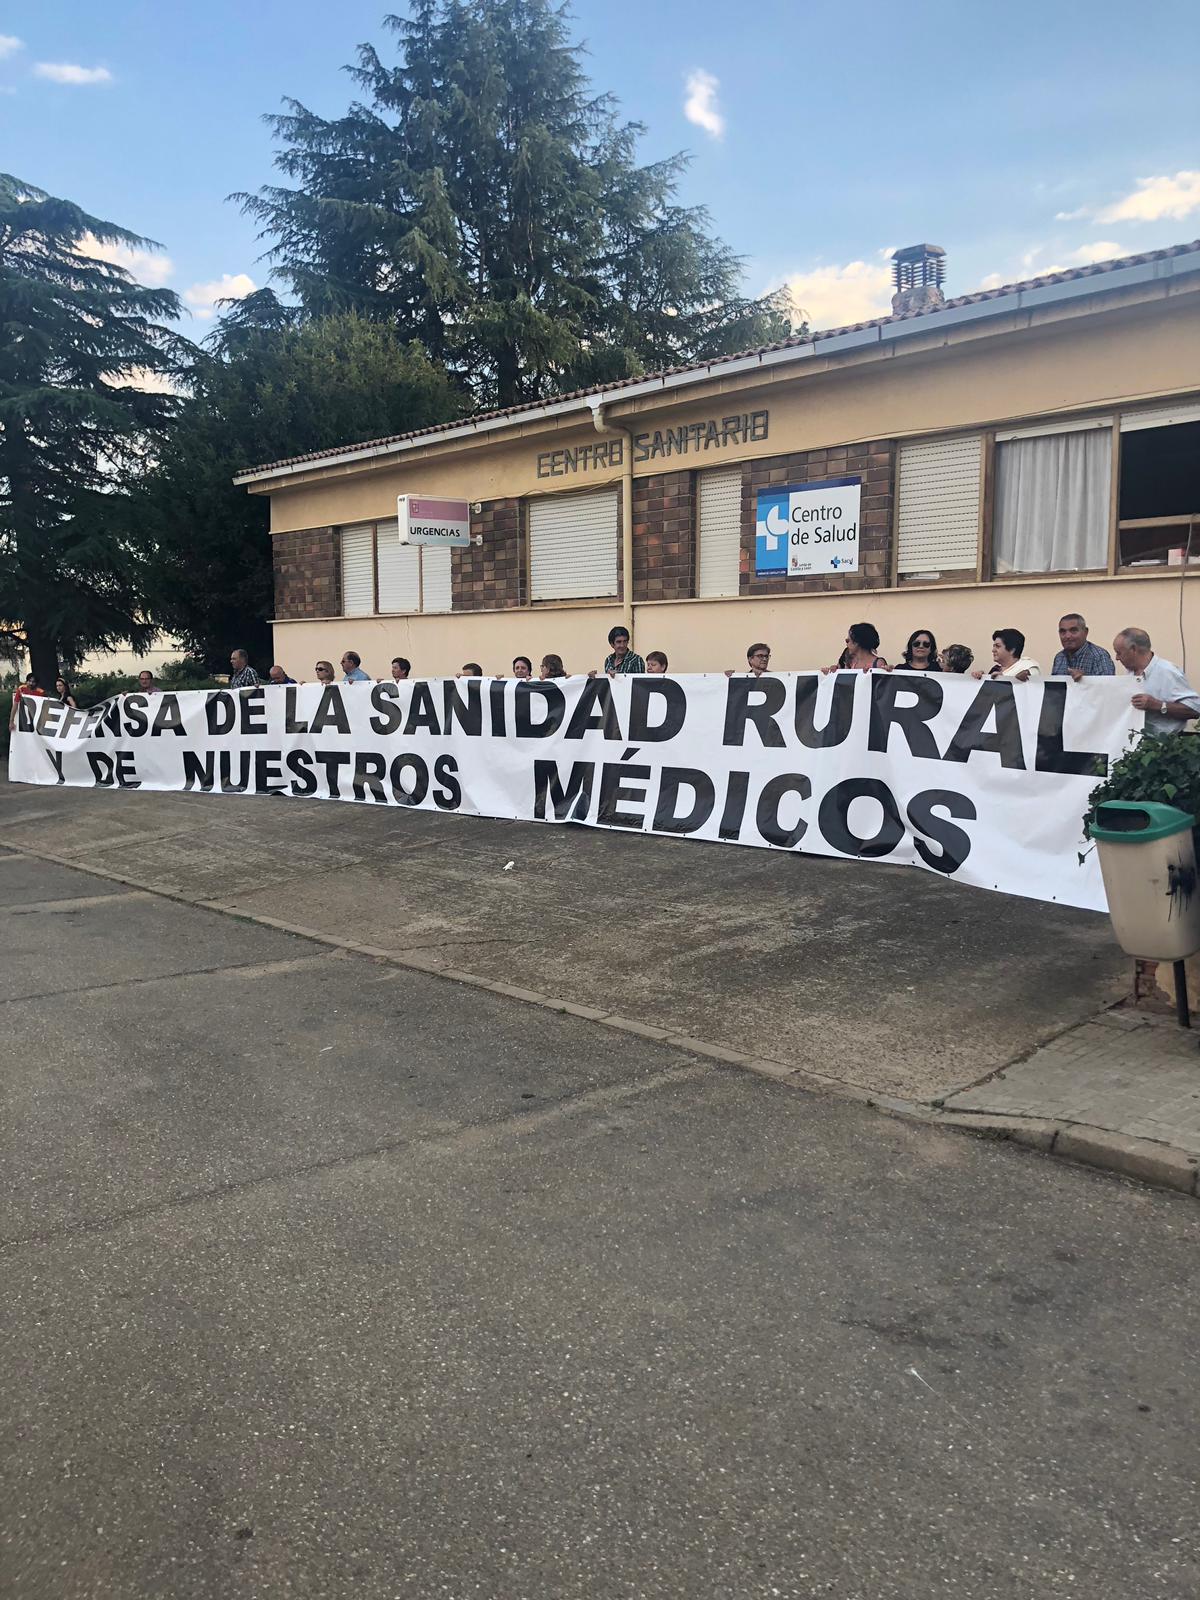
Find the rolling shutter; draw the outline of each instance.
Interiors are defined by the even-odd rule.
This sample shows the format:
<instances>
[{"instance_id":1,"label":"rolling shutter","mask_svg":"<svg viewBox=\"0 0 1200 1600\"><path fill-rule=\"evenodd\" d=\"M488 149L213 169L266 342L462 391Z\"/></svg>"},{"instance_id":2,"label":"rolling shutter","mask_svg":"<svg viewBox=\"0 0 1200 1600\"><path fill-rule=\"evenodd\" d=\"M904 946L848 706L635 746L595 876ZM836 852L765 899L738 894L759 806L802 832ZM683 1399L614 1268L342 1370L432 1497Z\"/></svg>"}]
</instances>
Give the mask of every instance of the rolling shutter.
<instances>
[{"instance_id":1,"label":"rolling shutter","mask_svg":"<svg viewBox=\"0 0 1200 1600\"><path fill-rule=\"evenodd\" d=\"M739 594L741 534L742 480L741 466L706 471L699 475L698 490L699 565L698 574L698 595L702 597L735 596Z\"/></svg>"},{"instance_id":2,"label":"rolling shutter","mask_svg":"<svg viewBox=\"0 0 1200 1600\"><path fill-rule=\"evenodd\" d=\"M452 608L452 591L451 572L452 550L444 547L428 546L421 549L422 574L422 610L426 612L449 612Z\"/></svg>"},{"instance_id":3,"label":"rolling shutter","mask_svg":"<svg viewBox=\"0 0 1200 1600\"><path fill-rule=\"evenodd\" d=\"M614 596L617 592L618 503L615 489L557 494L528 502L528 526L531 599L535 601Z\"/></svg>"},{"instance_id":4,"label":"rolling shutter","mask_svg":"<svg viewBox=\"0 0 1200 1600\"><path fill-rule=\"evenodd\" d=\"M932 574L976 568L978 550L982 437L975 435L943 440L905 444L900 447L897 529L898 557L898 574Z\"/></svg>"},{"instance_id":5,"label":"rolling shutter","mask_svg":"<svg viewBox=\"0 0 1200 1600\"><path fill-rule=\"evenodd\" d=\"M1200 404L1193 402L1178 402L1167 406L1121 414L1120 429L1122 433L1166 426L1181 425L1200 420Z\"/></svg>"},{"instance_id":6,"label":"rolling shutter","mask_svg":"<svg viewBox=\"0 0 1200 1600\"><path fill-rule=\"evenodd\" d=\"M373 614L375 607L374 536L373 524L344 527L341 533L343 615L354 616Z\"/></svg>"},{"instance_id":7,"label":"rolling shutter","mask_svg":"<svg viewBox=\"0 0 1200 1600\"><path fill-rule=\"evenodd\" d=\"M377 535L378 599L380 612L388 613L420 611L420 553L417 547L400 544L397 521L379 523Z\"/></svg>"}]
</instances>

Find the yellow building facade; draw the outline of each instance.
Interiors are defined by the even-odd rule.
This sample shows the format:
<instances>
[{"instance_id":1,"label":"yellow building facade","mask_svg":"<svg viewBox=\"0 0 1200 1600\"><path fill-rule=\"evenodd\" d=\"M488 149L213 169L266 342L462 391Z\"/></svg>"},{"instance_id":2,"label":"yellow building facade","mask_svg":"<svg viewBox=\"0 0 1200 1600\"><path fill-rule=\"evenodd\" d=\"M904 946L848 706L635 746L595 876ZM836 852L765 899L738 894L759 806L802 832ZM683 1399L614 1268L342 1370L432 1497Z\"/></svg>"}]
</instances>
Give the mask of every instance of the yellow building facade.
<instances>
[{"instance_id":1,"label":"yellow building facade","mask_svg":"<svg viewBox=\"0 0 1200 1600\"><path fill-rule=\"evenodd\" d=\"M422 432L253 468L238 478L250 493L270 495L275 575L274 656L297 678L311 678L314 661L355 649L373 676L385 676L392 656L409 658L415 675L451 674L469 660L507 676L514 655L560 654L570 672L600 666L610 626L626 620L638 651L664 650L675 672L703 672L743 665L750 641L769 641L777 670L806 669L835 661L850 622L871 621L894 662L914 628L969 647L986 665L994 628L1016 627L1048 671L1062 613L1083 612L1096 642L1107 645L1121 626L1146 627L1160 653L1179 662L1200 608L1200 242L942 302L858 326ZM791 575L773 569L763 534L772 505L815 504L835 487L854 491L854 559ZM409 493L468 500L473 546L422 551L399 544L396 498Z\"/></svg>"}]
</instances>

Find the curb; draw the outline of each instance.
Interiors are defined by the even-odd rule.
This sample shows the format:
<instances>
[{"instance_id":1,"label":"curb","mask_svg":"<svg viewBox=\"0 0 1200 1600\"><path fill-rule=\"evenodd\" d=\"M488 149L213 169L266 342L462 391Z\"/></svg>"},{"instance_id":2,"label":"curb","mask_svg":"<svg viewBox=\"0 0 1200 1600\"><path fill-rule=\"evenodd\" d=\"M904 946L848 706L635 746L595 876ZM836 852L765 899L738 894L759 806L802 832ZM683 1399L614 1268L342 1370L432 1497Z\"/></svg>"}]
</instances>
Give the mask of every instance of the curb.
<instances>
[{"instance_id":1,"label":"curb","mask_svg":"<svg viewBox=\"0 0 1200 1600\"><path fill-rule=\"evenodd\" d=\"M737 1068L812 1093L831 1094L910 1122L1021 1146L1189 1196L1200 1197L1200 1159L1166 1145L1130 1137L1088 1125L1041 1119L944 1110L937 1104L894 1098L790 1063L757 1056L637 1020L447 966L416 953L408 955L252 912L218 900L203 900L15 841L4 841L10 850L176 902L289 934L326 947L356 953L403 970L413 970L550 1011L580 1017L614 1030L663 1043L694 1056Z\"/></svg>"}]
</instances>

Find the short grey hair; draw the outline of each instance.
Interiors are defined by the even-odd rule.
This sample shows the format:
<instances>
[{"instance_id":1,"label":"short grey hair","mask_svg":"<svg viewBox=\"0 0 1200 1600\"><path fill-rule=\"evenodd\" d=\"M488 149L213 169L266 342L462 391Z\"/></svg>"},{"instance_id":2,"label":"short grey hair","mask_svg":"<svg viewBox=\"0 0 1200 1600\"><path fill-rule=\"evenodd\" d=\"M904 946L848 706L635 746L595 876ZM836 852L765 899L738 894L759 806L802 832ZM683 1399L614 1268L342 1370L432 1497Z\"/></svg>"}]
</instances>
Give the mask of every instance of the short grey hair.
<instances>
[{"instance_id":1,"label":"short grey hair","mask_svg":"<svg viewBox=\"0 0 1200 1600\"><path fill-rule=\"evenodd\" d=\"M244 660L248 660L248 654L246 650L240 647L232 650L231 654Z\"/></svg>"},{"instance_id":2,"label":"short grey hair","mask_svg":"<svg viewBox=\"0 0 1200 1600\"><path fill-rule=\"evenodd\" d=\"M1151 638L1145 630L1135 627L1128 627L1121 630L1117 637L1125 640L1128 646L1140 651L1151 650Z\"/></svg>"},{"instance_id":3,"label":"short grey hair","mask_svg":"<svg viewBox=\"0 0 1200 1600\"><path fill-rule=\"evenodd\" d=\"M1064 614L1060 619L1060 623L1070 621L1076 622L1086 630L1087 626L1085 618L1078 612Z\"/></svg>"}]
</instances>

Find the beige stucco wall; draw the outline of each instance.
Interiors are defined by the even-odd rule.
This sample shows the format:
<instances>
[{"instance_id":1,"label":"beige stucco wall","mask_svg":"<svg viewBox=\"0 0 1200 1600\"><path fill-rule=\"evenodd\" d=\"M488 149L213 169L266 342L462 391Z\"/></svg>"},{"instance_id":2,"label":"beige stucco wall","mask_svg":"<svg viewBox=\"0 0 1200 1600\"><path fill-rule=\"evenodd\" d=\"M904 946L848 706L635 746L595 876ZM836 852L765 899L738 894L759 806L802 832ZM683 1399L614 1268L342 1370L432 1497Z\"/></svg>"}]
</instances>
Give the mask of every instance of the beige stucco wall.
<instances>
[{"instance_id":1,"label":"beige stucco wall","mask_svg":"<svg viewBox=\"0 0 1200 1600\"><path fill-rule=\"evenodd\" d=\"M931 628L940 643L969 644L982 664L990 664L990 635L996 627L1017 627L1027 634L1027 648L1048 671L1057 649L1057 619L1068 609L1086 615L1093 640L1107 647L1122 626L1145 626L1162 656L1182 664L1179 616L1181 585L1179 574L1115 579L1098 576L1048 582L1013 582L964 587L710 601L667 602L635 605L634 641L638 650L664 649L674 670L694 673L744 665L746 645L761 638L771 644L777 670L798 670L828 664L837 658L850 622L871 620L881 633L883 653L893 662L916 627ZM546 652L560 653L569 672L600 666L607 649L606 634L622 613L616 604L539 608L486 613L356 618L274 624L276 657L294 677L312 679L316 659L337 661L346 648L356 649L373 676L387 676L392 655L410 658L417 676L455 673L467 660L478 661L488 673L507 675L515 653L530 655L535 665ZM1184 627L1193 682L1200 681L1200 572L1183 581Z\"/></svg>"},{"instance_id":2,"label":"beige stucco wall","mask_svg":"<svg viewBox=\"0 0 1200 1600\"><path fill-rule=\"evenodd\" d=\"M983 338L978 326L952 327L932 338L915 338L850 361L816 355L745 377L700 385L685 404L645 398L622 406L618 392L611 410L641 430L766 408L771 415L765 440L635 464L635 474L722 463L867 439L896 438L1045 417L1061 411L1096 410L1194 390L1200 382L1200 291L1175 293L1085 316L1069 306L1032 321L1027 317ZM457 441L404 454L403 465L366 463L324 470L324 477L289 489L272 488L272 531L285 531L394 516L396 495L415 491L483 500L584 488L620 478L619 468L546 479L536 476L539 452L596 439L589 421L523 423L501 444Z\"/></svg>"}]
</instances>

